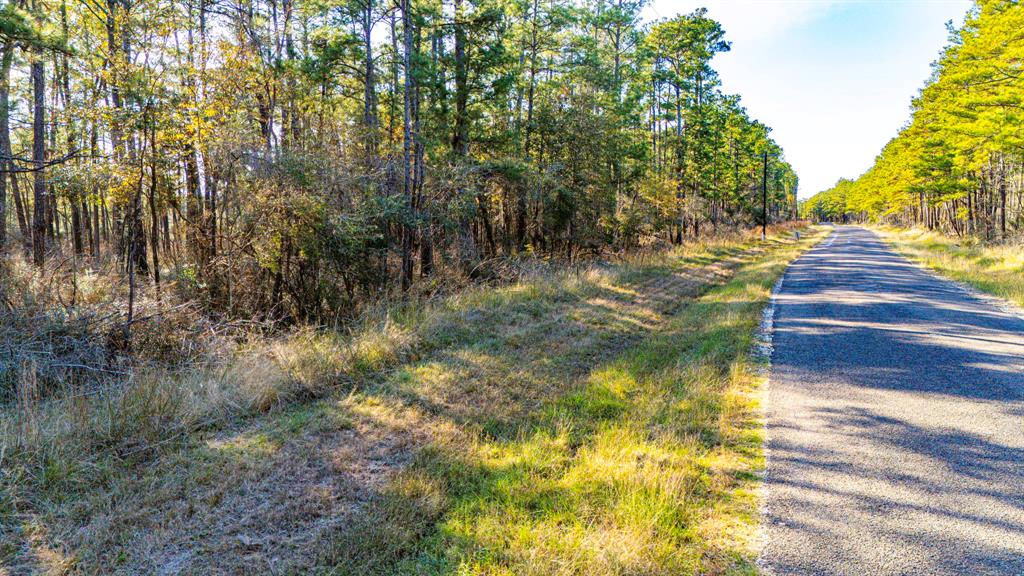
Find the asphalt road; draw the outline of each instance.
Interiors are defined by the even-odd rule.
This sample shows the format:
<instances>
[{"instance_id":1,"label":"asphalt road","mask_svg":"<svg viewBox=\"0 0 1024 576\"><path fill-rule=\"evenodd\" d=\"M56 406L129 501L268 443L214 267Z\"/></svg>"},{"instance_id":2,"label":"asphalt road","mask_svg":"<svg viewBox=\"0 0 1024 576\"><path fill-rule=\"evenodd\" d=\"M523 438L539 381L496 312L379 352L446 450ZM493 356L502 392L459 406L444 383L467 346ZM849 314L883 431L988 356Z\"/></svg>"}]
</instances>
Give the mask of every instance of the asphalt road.
<instances>
[{"instance_id":1,"label":"asphalt road","mask_svg":"<svg viewBox=\"0 0 1024 576\"><path fill-rule=\"evenodd\" d=\"M899 256L869 230L838 226L830 237L795 262L788 271L776 303L773 362L767 400L769 449L766 489L765 548L760 562L768 574L887 575L1024 575L1024 320L925 272Z\"/></svg>"}]
</instances>

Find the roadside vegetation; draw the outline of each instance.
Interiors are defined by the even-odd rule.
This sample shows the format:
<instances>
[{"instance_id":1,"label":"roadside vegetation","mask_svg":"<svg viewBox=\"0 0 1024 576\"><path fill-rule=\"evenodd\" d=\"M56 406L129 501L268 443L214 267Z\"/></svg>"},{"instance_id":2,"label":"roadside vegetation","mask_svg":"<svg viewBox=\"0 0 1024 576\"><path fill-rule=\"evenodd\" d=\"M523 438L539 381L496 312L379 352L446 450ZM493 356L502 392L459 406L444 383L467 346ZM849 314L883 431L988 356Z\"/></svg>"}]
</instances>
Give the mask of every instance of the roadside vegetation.
<instances>
[{"instance_id":1,"label":"roadside vegetation","mask_svg":"<svg viewBox=\"0 0 1024 576\"><path fill-rule=\"evenodd\" d=\"M764 244L753 233L691 243L667 252L642 253L577 268L532 270L512 285L475 288L440 297L378 307L349 331L305 330L244 345L223 359L185 372L137 371L127 380L82 393L21 394L0 419L0 563L15 573L310 573L358 574L431 573L502 574L753 573L757 505L754 491L762 461L753 337L772 286L792 258L823 235L816 230L797 241L789 228L776 228Z\"/></svg>"},{"instance_id":2,"label":"roadside vegetation","mask_svg":"<svg viewBox=\"0 0 1024 576\"><path fill-rule=\"evenodd\" d=\"M758 458L745 399L748 329L771 275L799 249L785 227L796 218L797 177L768 126L749 116L738 95L724 93L712 60L732 44L704 8L645 23L643 1L337 0L11 0L0 12L0 573L343 573L727 571L750 563L741 543L751 505L743 492ZM767 245L743 231L761 224L779 226ZM735 275L749 279L717 296L697 297Z\"/></svg>"},{"instance_id":3,"label":"roadside vegetation","mask_svg":"<svg viewBox=\"0 0 1024 576\"><path fill-rule=\"evenodd\" d=\"M935 232L919 229L904 229L892 227L874 227L876 231L902 254L941 274L974 287L979 290L1003 298L1024 308L1024 244L1019 243L987 244L974 239L957 239Z\"/></svg>"}]
</instances>

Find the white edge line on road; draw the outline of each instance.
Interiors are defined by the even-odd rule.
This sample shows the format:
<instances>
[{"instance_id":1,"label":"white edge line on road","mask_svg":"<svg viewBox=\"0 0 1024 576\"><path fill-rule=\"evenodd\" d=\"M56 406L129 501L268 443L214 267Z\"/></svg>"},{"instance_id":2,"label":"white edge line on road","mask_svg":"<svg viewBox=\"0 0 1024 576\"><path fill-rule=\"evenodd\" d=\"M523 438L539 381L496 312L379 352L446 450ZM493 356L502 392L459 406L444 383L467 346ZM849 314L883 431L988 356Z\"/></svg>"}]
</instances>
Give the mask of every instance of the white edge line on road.
<instances>
[{"instance_id":1,"label":"white edge line on road","mask_svg":"<svg viewBox=\"0 0 1024 576\"><path fill-rule=\"evenodd\" d=\"M783 273L773 287L768 303L764 308L755 343L754 355L759 361L757 371L762 380L759 393L761 400L764 439L762 447L764 458L764 465L760 475L760 483L756 491L758 500L758 525L756 529L755 544L757 552L756 564L763 574L771 576L772 572L765 562L764 553L767 546L767 533L766 524L769 512L768 507L768 476L770 452L770 442L768 416L768 387L770 383L771 363L773 349L773 338L777 297L783 286L788 268Z\"/></svg>"},{"instance_id":2,"label":"white edge line on road","mask_svg":"<svg viewBox=\"0 0 1024 576\"><path fill-rule=\"evenodd\" d=\"M774 349L773 338L778 296L781 291L790 268L791 262L773 286L768 302L763 310L754 345L753 356L758 361L756 374L763 379L760 387L761 409L763 420L764 440L763 445L764 467L760 474L760 486L756 489L759 505L759 521L756 531L755 543L758 553L755 563L765 576L770 576L774 573L765 563L764 556L767 540L765 522L768 516L768 476L770 452L770 438L768 420L768 387L770 383L771 361ZM810 248L793 260L793 263L803 255L819 247L827 248L834 242L837 235L834 227L827 237Z\"/></svg>"}]
</instances>

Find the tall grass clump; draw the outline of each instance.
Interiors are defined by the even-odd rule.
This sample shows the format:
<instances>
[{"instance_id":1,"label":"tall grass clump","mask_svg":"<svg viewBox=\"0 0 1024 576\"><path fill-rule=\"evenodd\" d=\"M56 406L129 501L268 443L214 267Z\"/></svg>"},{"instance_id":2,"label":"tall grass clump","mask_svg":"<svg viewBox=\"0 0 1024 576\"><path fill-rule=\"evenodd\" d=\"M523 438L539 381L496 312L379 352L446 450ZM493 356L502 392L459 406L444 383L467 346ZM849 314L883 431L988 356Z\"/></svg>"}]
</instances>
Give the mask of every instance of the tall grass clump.
<instances>
[{"instance_id":1,"label":"tall grass clump","mask_svg":"<svg viewBox=\"0 0 1024 576\"><path fill-rule=\"evenodd\" d=\"M104 481L107 476L148 461L162 451L174 449L194 431L225 426L249 416L344 389L352 389L377 372L404 359L415 346L415 327L404 326L390 320L368 315L347 332L306 329L241 345L231 358L187 367L135 366L120 374L93 381L89 388L66 385L41 392L38 368L27 362L18 368L12 398L0 410L0 489L7 505L19 510L55 498L65 498Z\"/></svg>"}]
</instances>

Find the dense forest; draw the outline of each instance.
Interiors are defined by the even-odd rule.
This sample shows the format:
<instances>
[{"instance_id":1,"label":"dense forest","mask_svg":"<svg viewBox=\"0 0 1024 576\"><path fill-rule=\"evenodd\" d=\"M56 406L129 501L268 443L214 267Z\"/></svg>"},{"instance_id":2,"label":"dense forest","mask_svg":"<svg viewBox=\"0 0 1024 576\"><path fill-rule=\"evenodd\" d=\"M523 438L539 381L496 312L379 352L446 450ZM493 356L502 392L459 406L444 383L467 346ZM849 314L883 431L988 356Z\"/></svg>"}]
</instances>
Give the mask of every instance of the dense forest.
<instances>
[{"instance_id":1,"label":"dense forest","mask_svg":"<svg viewBox=\"0 0 1024 576\"><path fill-rule=\"evenodd\" d=\"M796 178L766 126L748 117L737 97L722 92L711 60L731 47L722 30L703 10L650 24L641 21L642 1L484 0L25 0L7 3L0 14L0 169L0 242L11 261L26 260L62 285L61 302L73 307L77 282L102 270L129 287L126 326L133 324L133 303L142 298L195 302L217 317L317 323L344 316L361 303L398 293L434 277L486 277L496 259L539 256L566 259L655 243L682 243L716 229L761 223L763 179L767 181L768 220L789 218L795 210ZM7 285L4 297L12 307L18 288Z\"/></svg>"},{"instance_id":2,"label":"dense forest","mask_svg":"<svg viewBox=\"0 0 1024 576\"><path fill-rule=\"evenodd\" d=\"M960 236L975 236L989 240L1005 239L1024 230L1024 10L1021 2L1004 0L979 0L960 29L951 30L950 43L934 65L932 77L913 103L912 121L884 148L872 167L856 180L841 180L836 186L809 199L802 207L808 216L829 220L880 219L903 225L919 225Z\"/></svg>"}]
</instances>

